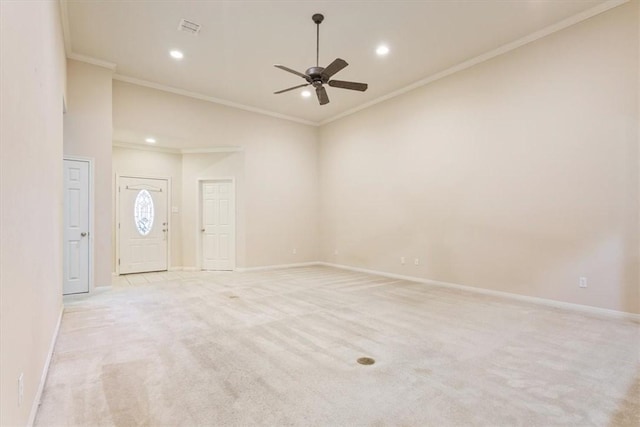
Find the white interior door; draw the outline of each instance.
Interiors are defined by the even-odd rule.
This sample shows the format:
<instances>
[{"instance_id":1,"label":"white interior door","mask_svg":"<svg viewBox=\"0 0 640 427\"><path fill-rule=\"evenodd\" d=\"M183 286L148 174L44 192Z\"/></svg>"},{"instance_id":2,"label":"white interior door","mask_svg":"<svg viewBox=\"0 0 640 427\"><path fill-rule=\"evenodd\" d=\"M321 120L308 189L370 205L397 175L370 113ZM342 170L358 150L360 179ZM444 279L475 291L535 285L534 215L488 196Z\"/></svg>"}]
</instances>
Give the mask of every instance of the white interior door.
<instances>
[{"instance_id":1,"label":"white interior door","mask_svg":"<svg viewBox=\"0 0 640 427\"><path fill-rule=\"evenodd\" d=\"M89 292L89 214L90 210L89 205L90 201L89 194L89 161L64 160L64 214L63 235L64 243L63 258L64 262L63 271L63 295Z\"/></svg>"},{"instance_id":2,"label":"white interior door","mask_svg":"<svg viewBox=\"0 0 640 427\"><path fill-rule=\"evenodd\" d=\"M118 220L119 242L119 274L136 273L167 270L168 246L168 181L164 179L158 179L131 177L120 177L118 189L119 195L119 215Z\"/></svg>"},{"instance_id":3,"label":"white interior door","mask_svg":"<svg viewBox=\"0 0 640 427\"><path fill-rule=\"evenodd\" d=\"M233 184L231 180L221 180L219 181L209 181L201 183L201 204L202 208L201 219L202 224L201 231L201 257L203 270L233 270L235 266L235 193Z\"/></svg>"}]
</instances>

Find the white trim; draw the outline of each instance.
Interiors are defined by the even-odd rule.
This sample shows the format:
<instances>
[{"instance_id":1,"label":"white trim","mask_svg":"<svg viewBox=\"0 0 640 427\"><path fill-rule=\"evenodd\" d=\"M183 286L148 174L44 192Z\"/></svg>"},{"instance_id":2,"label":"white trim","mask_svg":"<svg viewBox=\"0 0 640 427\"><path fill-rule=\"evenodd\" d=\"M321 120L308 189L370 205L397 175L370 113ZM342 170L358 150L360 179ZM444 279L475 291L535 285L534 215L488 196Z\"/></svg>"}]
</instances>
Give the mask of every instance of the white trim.
<instances>
[{"instance_id":1,"label":"white trim","mask_svg":"<svg viewBox=\"0 0 640 427\"><path fill-rule=\"evenodd\" d=\"M506 298L535 304L585 313L593 315L599 315L609 317L636 320L640 320L640 314L626 312L573 303L565 302L544 298L523 295L458 284L427 279L414 276L410 276L351 266L326 262L318 262L315 264L331 267L358 272L376 275L395 279L411 281L431 285L462 290L474 293Z\"/></svg>"},{"instance_id":2,"label":"white trim","mask_svg":"<svg viewBox=\"0 0 640 427\"><path fill-rule=\"evenodd\" d=\"M53 354L57 340L64 311L64 305L62 305L55 329L52 338L47 356L38 387L38 389L33 402L27 424L28 427L33 426L41 401L42 395L46 381Z\"/></svg>"},{"instance_id":3,"label":"white trim","mask_svg":"<svg viewBox=\"0 0 640 427\"><path fill-rule=\"evenodd\" d=\"M89 181L88 185L89 197L89 258L88 262L89 276L89 280L88 293L92 293L95 286L95 272L94 265L95 243L95 167L94 169L95 159L91 157L68 155L63 155L63 164L65 160L87 162L89 167Z\"/></svg>"},{"instance_id":4,"label":"white trim","mask_svg":"<svg viewBox=\"0 0 640 427\"><path fill-rule=\"evenodd\" d=\"M564 29L597 15L628 2L630 0L610 0L592 8L568 18L521 38L490 51L470 59L413 83L400 89L351 109L332 117L321 121L318 125L324 125L345 117L360 111L428 84L496 57Z\"/></svg>"},{"instance_id":5,"label":"white trim","mask_svg":"<svg viewBox=\"0 0 640 427\"><path fill-rule=\"evenodd\" d=\"M242 268L237 266L234 271L240 273L264 271L289 268L317 266L324 266L396 279L415 282L430 285L462 290L473 293L500 297L529 303L572 311L612 318L640 321L640 314L602 308L573 303L565 302L544 298L523 295L452 283L421 278L420 277L397 274L376 270L352 266L321 261L306 262ZM199 271L197 267L183 267L181 271Z\"/></svg>"},{"instance_id":6,"label":"white trim","mask_svg":"<svg viewBox=\"0 0 640 427\"><path fill-rule=\"evenodd\" d=\"M235 146L214 146L216 147L200 148L190 148L180 149L180 154L198 154L219 153L236 152L240 152L244 151L243 147Z\"/></svg>"},{"instance_id":7,"label":"white trim","mask_svg":"<svg viewBox=\"0 0 640 427\"><path fill-rule=\"evenodd\" d=\"M260 266L256 267L236 268L235 271L243 273L246 272L250 272L263 271L288 268L305 267L319 265L328 265L322 262L314 261L311 262L306 262L286 264L274 265Z\"/></svg>"},{"instance_id":8,"label":"white trim","mask_svg":"<svg viewBox=\"0 0 640 427\"><path fill-rule=\"evenodd\" d=\"M160 152L172 154L199 154L222 153L240 152L244 151L244 148L239 146L218 146L199 148L180 148L166 147L144 144L133 143L113 140L112 146L115 147L140 150L145 151Z\"/></svg>"},{"instance_id":9,"label":"white trim","mask_svg":"<svg viewBox=\"0 0 640 427\"><path fill-rule=\"evenodd\" d=\"M180 149L175 148L155 146L155 145L128 143L130 142L115 141L115 139L112 143L113 148L114 147L139 150L144 151L159 152L171 154L181 154Z\"/></svg>"},{"instance_id":10,"label":"white trim","mask_svg":"<svg viewBox=\"0 0 640 427\"><path fill-rule=\"evenodd\" d=\"M118 225L120 221L120 179L124 177L133 178L148 179L163 180L167 181L167 217L167 226L169 231L167 233L167 271L169 271L171 267L171 238L173 227L173 223L171 218L172 194L172 177L134 174L129 174L117 172L115 176L115 180L116 190L114 190L116 200L115 203L115 222L113 225L116 231L116 242L115 273L120 276L120 265L118 261L120 258L120 228Z\"/></svg>"},{"instance_id":11,"label":"white trim","mask_svg":"<svg viewBox=\"0 0 640 427\"><path fill-rule=\"evenodd\" d=\"M195 225L196 239L196 264L195 271L202 271L202 237L202 184L206 182L212 182L229 181L231 184L231 191L233 195L233 248L231 252L233 257L231 271L236 271L237 255L237 218L238 218L236 181L234 176L224 176L220 177L201 177L196 180L197 190L196 188L197 200L196 212L197 214L197 220Z\"/></svg>"},{"instance_id":12,"label":"white trim","mask_svg":"<svg viewBox=\"0 0 640 427\"><path fill-rule=\"evenodd\" d=\"M173 266L167 271L174 272L178 271L191 272L196 272L203 271L198 268L199 267L189 266L185 266L187 267L181 266ZM144 274L146 273L141 273Z\"/></svg>"},{"instance_id":13,"label":"white trim","mask_svg":"<svg viewBox=\"0 0 640 427\"><path fill-rule=\"evenodd\" d=\"M609 0L594 7L558 22L517 40L463 62L440 72L427 77L395 91L327 119L317 122L270 111L218 98L120 74L114 74L113 79L205 101L247 111L317 127L327 124L430 83L488 60L581 22L592 17L629 2L629 0ZM67 57L73 59L110 69L115 72L116 64L99 59L74 53L72 47L68 15L67 0L60 0L63 33Z\"/></svg>"},{"instance_id":14,"label":"white trim","mask_svg":"<svg viewBox=\"0 0 640 427\"><path fill-rule=\"evenodd\" d=\"M287 115L249 106L234 102L177 88L161 84L120 74L114 74L112 79L116 80L162 91L184 96L200 100L259 114L273 117L312 126L318 126L319 124L315 122Z\"/></svg>"},{"instance_id":15,"label":"white trim","mask_svg":"<svg viewBox=\"0 0 640 427\"><path fill-rule=\"evenodd\" d=\"M109 291L113 289L113 285L109 285L107 286L97 286L92 294L85 293L71 294L63 296L63 301L64 303L91 298L101 293Z\"/></svg>"},{"instance_id":16,"label":"white trim","mask_svg":"<svg viewBox=\"0 0 640 427\"><path fill-rule=\"evenodd\" d=\"M109 69L110 71L115 72L116 68L116 64L114 63L95 58L88 56L75 53L67 53L67 58L70 59Z\"/></svg>"}]
</instances>

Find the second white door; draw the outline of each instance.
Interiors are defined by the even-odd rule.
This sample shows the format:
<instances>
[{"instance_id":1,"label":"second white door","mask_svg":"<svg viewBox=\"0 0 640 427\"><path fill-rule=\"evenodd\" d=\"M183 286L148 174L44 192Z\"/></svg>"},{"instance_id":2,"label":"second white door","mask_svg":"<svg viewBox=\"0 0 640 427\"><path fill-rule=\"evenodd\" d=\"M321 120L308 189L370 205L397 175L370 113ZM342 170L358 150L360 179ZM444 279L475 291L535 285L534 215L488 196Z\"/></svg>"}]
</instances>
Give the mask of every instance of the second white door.
<instances>
[{"instance_id":1,"label":"second white door","mask_svg":"<svg viewBox=\"0 0 640 427\"><path fill-rule=\"evenodd\" d=\"M168 202L168 181L164 179L158 179L131 177L120 177L118 189L119 193L119 274L125 274L167 270L168 248L168 216L167 212Z\"/></svg>"},{"instance_id":2,"label":"second white door","mask_svg":"<svg viewBox=\"0 0 640 427\"><path fill-rule=\"evenodd\" d=\"M235 266L235 194L233 182L229 180L220 180L218 181L206 181L201 183L201 204L202 208L201 219L201 238L202 270L233 270Z\"/></svg>"},{"instance_id":3,"label":"second white door","mask_svg":"<svg viewBox=\"0 0 640 427\"><path fill-rule=\"evenodd\" d=\"M89 262L90 258L89 229L89 162L77 160L64 160L64 229L63 233L64 239L63 294L69 294L84 293L89 292Z\"/></svg>"}]
</instances>

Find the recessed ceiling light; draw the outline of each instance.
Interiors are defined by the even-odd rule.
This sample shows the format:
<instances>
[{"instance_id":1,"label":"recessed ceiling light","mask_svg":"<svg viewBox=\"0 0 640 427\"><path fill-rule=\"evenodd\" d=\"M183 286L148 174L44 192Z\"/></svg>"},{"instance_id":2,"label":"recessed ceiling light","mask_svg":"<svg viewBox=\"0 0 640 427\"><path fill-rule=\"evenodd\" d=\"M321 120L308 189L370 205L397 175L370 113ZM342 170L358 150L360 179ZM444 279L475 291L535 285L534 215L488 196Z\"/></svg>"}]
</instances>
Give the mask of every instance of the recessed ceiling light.
<instances>
[{"instance_id":1,"label":"recessed ceiling light","mask_svg":"<svg viewBox=\"0 0 640 427\"><path fill-rule=\"evenodd\" d=\"M301 96L305 98L307 98L311 96L311 92L309 90L305 90L301 92Z\"/></svg>"},{"instance_id":2,"label":"recessed ceiling light","mask_svg":"<svg viewBox=\"0 0 640 427\"><path fill-rule=\"evenodd\" d=\"M183 58L184 56L184 54L180 51L176 50L172 50L169 52L171 57L178 60Z\"/></svg>"},{"instance_id":3,"label":"recessed ceiling light","mask_svg":"<svg viewBox=\"0 0 640 427\"><path fill-rule=\"evenodd\" d=\"M150 144L154 144L156 143L156 139L152 137L149 137L145 139L145 143L146 142Z\"/></svg>"},{"instance_id":4,"label":"recessed ceiling light","mask_svg":"<svg viewBox=\"0 0 640 427\"><path fill-rule=\"evenodd\" d=\"M389 49L388 47L384 45L381 45L377 47L376 52L377 55L382 56L386 55L389 53Z\"/></svg>"}]
</instances>

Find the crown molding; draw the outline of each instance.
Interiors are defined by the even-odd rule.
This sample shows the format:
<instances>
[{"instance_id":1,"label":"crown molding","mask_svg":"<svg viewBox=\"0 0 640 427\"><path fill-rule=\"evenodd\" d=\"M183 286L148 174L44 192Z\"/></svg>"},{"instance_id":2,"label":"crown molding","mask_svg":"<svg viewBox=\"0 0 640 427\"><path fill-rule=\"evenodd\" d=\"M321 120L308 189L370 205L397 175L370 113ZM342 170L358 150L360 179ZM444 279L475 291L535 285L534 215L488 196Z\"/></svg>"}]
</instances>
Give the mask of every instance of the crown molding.
<instances>
[{"instance_id":1,"label":"crown molding","mask_svg":"<svg viewBox=\"0 0 640 427\"><path fill-rule=\"evenodd\" d=\"M171 93L259 114L317 127L324 125L348 116L443 78L521 47L626 3L631 0L609 0L592 8L563 20L526 36L437 73L433 74L402 88L324 120L316 122L257 108L230 101L153 82L120 74L114 74L112 79ZM68 15L67 0L59 0L60 4L64 43L68 58L107 68L115 72L116 64L106 61L78 54L72 52Z\"/></svg>"},{"instance_id":2,"label":"crown molding","mask_svg":"<svg viewBox=\"0 0 640 427\"><path fill-rule=\"evenodd\" d=\"M501 55L538 40L621 5L629 2L631 0L610 0L592 8L563 20L505 45L465 61L459 64L427 77L400 89L334 116L319 123L320 126L324 125L348 116L390 99L394 98L408 92L431 83L463 70Z\"/></svg>"},{"instance_id":3,"label":"crown molding","mask_svg":"<svg viewBox=\"0 0 640 427\"><path fill-rule=\"evenodd\" d=\"M245 150L241 147L237 146L219 146L215 147L197 148L192 148L180 149L181 154L199 154L220 153L226 153L241 152Z\"/></svg>"},{"instance_id":4,"label":"crown molding","mask_svg":"<svg viewBox=\"0 0 640 427\"><path fill-rule=\"evenodd\" d=\"M87 63L109 69L114 73L116 69L116 64L96 58L76 53L73 52L71 38L68 9L68 0L59 0L60 14L61 24L66 57L74 60Z\"/></svg>"},{"instance_id":5,"label":"crown molding","mask_svg":"<svg viewBox=\"0 0 640 427\"><path fill-rule=\"evenodd\" d=\"M133 143L113 140L112 146L115 147L145 151L158 152L170 154L178 154L182 155L187 154L201 154L224 153L231 153L244 151L243 147L235 146L220 146L200 148L184 148L184 149L144 144Z\"/></svg>"},{"instance_id":6,"label":"crown molding","mask_svg":"<svg viewBox=\"0 0 640 427\"><path fill-rule=\"evenodd\" d=\"M180 95L251 112L312 126L318 126L319 123L261 109L217 98L168 86L153 82L119 74L114 74L113 79ZM67 58L106 68L115 73L115 72L117 64L92 57L79 54L73 52L71 38L68 9L68 0L59 0L60 8L60 14L65 50Z\"/></svg>"},{"instance_id":7,"label":"crown molding","mask_svg":"<svg viewBox=\"0 0 640 427\"><path fill-rule=\"evenodd\" d=\"M120 74L114 74L113 79L137 85L196 99L226 106L243 110L250 112L273 117L312 126L318 126L319 123L302 119L295 117L253 107L218 98L165 85Z\"/></svg>"},{"instance_id":8,"label":"crown molding","mask_svg":"<svg viewBox=\"0 0 640 427\"><path fill-rule=\"evenodd\" d=\"M170 154L181 154L180 149L168 147L163 147L154 145L142 144L131 143L122 141L118 141L114 140L111 145L114 147L139 150L144 151L158 152Z\"/></svg>"},{"instance_id":9,"label":"crown molding","mask_svg":"<svg viewBox=\"0 0 640 427\"><path fill-rule=\"evenodd\" d=\"M115 73L116 68L116 64L114 63L95 58L75 53L68 53L67 58L78 61L101 67L106 68Z\"/></svg>"}]
</instances>

